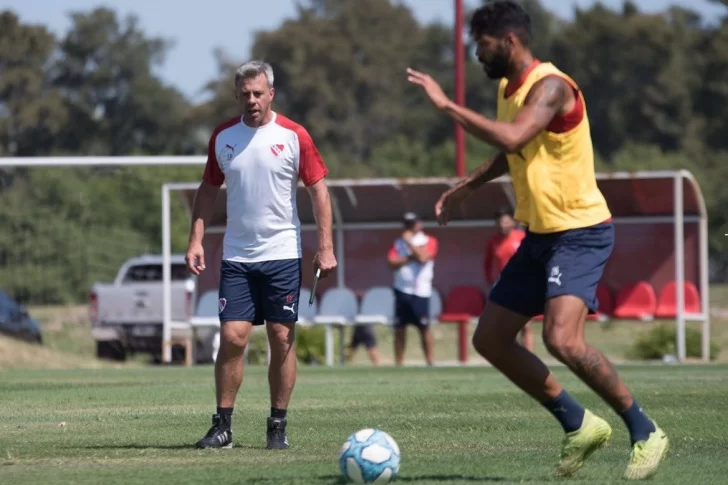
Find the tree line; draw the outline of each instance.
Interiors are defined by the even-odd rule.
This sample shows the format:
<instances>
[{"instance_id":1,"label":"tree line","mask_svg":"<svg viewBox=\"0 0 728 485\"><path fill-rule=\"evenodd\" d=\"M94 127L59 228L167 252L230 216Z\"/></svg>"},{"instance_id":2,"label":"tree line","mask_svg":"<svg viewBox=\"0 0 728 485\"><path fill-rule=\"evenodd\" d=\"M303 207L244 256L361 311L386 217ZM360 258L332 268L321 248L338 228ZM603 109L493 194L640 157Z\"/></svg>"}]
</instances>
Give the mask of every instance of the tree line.
<instances>
[{"instance_id":1,"label":"tree line","mask_svg":"<svg viewBox=\"0 0 728 485\"><path fill-rule=\"evenodd\" d=\"M432 73L449 93L453 92L453 35L451 27L440 23L420 24L408 8L390 0L309 0L300 4L295 16L273 30L257 32L250 54L240 59L222 50L213 51L218 67L206 85L207 100L196 104L157 76L172 42L145 33L134 16L122 17L109 8L70 13L71 27L61 36L55 36L45 26L24 23L11 11L0 12L0 156L205 154L208 135L217 123L238 113L230 95L234 67L251 57L270 61L276 73L276 108L308 128L336 177L452 175L454 163L453 123L433 110L404 78L408 65ZM542 60L552 61L578 81L586 96L599 171L687 168L697 176L707 201L710 220L712 270L723 279L726 274L728 191L721 186L728 178L728 27L728 18L704 19L689 9L673 7L656 14L641 12L634 2L625 1L619 11L598 5L576 11L573 21L557 18L536 0L522 0L533 20L535 54ZM165 180L199 180L200 168L0 169L0 288L28 302L69 302L83 300L92 281L111 278L120 261L142 251L159 252L160 231L159 186ZM466 40L466 98L470 108L494 116L496 84L488 80L475 60L473 46ZM466 161L469 170L481 163L493 149L468 136ZM187 228L184 212L177 206L174 235L175 250L183 250Z\"/></svg>"}]
</instances>

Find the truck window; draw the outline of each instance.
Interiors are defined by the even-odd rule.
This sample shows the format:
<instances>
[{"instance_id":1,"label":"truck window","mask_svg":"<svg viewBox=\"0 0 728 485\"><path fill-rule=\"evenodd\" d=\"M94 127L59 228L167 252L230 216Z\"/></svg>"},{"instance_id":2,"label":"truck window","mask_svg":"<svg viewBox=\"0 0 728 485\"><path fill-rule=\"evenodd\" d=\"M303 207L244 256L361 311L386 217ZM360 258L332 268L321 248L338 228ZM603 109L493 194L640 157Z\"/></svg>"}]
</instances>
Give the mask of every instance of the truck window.
<instances>
[{"instance_id":1,"label":"truck window","mask_svg":"<svg viewBox=\"0 0 728 485\"><path fill-rule=\"evenodd\" d=\"M162 264L142 264L129 267L125 275L123 281L124 283L147 282L161 282L163 278L162 268ZM173 264L171 274L172 281L182 281L188 279L188 272L185 264Z\"/></svg>"}]
</instances>

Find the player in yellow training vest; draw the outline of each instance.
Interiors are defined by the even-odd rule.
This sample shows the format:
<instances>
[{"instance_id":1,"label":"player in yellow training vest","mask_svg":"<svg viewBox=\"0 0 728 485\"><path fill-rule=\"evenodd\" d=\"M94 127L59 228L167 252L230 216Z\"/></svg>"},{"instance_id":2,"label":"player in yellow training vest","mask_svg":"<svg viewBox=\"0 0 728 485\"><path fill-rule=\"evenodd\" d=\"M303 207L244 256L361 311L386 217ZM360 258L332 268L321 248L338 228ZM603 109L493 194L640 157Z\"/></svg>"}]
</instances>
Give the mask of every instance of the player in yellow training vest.
<instances>
[{"instance_id":1,"label":"player in yellow training vest","mask_svg":"<svg viewBox=\"0 0 728 485\"><path fill-rule=\"evenodd\" d=\"M498 91L497 122L452 102L430 76L408 68L408 81L421 87L434 105L478 138L498 148L500 153L441 196L434 209L441 225L448 223L450 212L484 183L510 172L517 201L515 218L527 226L527 235L494 286L472 341L477 351L520 388L542 404L558 419L566 434L556 474L571 475L582 466L586 458L608 441L612 433L609 423L584 408L564 390L540 359L517 343L516 335L534 315L544 313L544 343L550 352L573 371L622 417L630 433L632 450L623 478L642 479L653 476L670 448L667 436L642 410L607 358L584 341L585 315L597 311L596 287L614 245L614 231L607 203L596 185L591 137L585 99L575 82L550 63L536 60L530 50L531 24L529 15L514 1L493 1L475 11L470 22L471 37L477 44L477 55L489 79L500 79Z\"/></svg>"}]
</instances>

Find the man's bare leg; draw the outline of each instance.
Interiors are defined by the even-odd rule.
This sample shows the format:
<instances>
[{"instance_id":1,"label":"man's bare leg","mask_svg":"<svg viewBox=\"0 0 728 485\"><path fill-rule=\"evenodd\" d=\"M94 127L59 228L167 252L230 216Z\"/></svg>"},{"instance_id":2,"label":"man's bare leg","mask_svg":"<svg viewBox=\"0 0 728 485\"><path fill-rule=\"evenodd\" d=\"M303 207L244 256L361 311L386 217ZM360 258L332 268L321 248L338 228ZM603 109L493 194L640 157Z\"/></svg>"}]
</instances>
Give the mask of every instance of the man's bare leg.
<instances>
[{"instance_id":1,"label":"man's bare leg","mask_svg":"<svg viewBox=\"0 0 728 485\"><path fill-rule=\"evenodd\" d=\"M297 359L295 349L295 324L267 322L267 329L271 355L268 371L270 389L271 415L268 420L268 441L267 448L272 449L285 449L289 447L286 431L286 422L287 410L296 381L297 371Z\"/></svg>"},{"instance_id":2,"label":"man's bare leg","mask_svg":"<svg viewBox=\"0 0 728 485\"><path fill-rule=\"evenodd\" d=\"M215 373L217 412L213 417L213 423L212 427L205 436L197 442L197 448L232 448L232 415L237 394L242 382L243 376L244 352L247 345L252 324L246 321L228 321L221 324L220 335L220 346L215 364Z\"/></svg>"},{"instance_id":3,"label":"man's bare leg","mask_svg":"<svg viewBox=\"0 0 728 485\"><path fill-rule=\"evenodd\" d=\"M406 344L406 326L402 325L394 329L394 340L395 360L395 364L399 366L403 364L405 348Z\"/></svg>"},{"instance_id":4,"label":"man's bare leg","mask_svg":"<svg viewBox=\"0 0 728 485\"><path fill-rule=\"evenodd\" d=\"M370 359L373 364L373 365L378 366L380 362L380 355L377 347L372 347L366 350Z\"/></svg>"},{"instance_id":5,"label":"man's bare leg","mask_svg":"<svg viewBox=\"0 0 728 485\"><path fill-rule=\"evenodd\" d=\"M426 361L428 366L432 366L434 363L434 347L433 338L431 330L429 326L423 326L419 328L422 348L425 356Z\"/></svg>"},{"instance_id":6,"label":"man's bare leg","mask_svg":"<svg viewBox=\"0 0 728 485\"><path fill-rule=\"evenodd\" d=\"M217 359L215 363L215 374L217 406L223 409L232 409L243 378L244 368L244 353L252 326L251 322L239 321L222 322L220 333L221 341Z\"/></svg>"},{"instance_id":7,"label":"man's bare leg","mask_svg":"<svg viewBox=\"0 0 728 485\"><path fill-rule=\"evenodd\" d=\"M586 384L592 389L624 419L633 441L646 440L655 429L653 424L637 405L631 393L609 360L598 350L586 343L584 335L586 318L588 311L583 301L576 296L565 295L549 299L546 305L543 334L545 344L550 353L566 365Z\"/></svg>"},{"instance_id":8,"label":"man's bare leg","mask_svg":"<svg viewBox=\"0 0 728 485\"><path fill-rule=\"evenodd\" d=\"M521 332L521 336L522 342L523 347L532 352L533 352L534 348L534 340L532 327L532 323L530 320L523 328Z\"/></svg>"},{"instance_id":9,"label":"man's bare leg","mask_svg":"<svg viewBox=\"0 0 728 485\"><path fill-rule=\"evenodd\" d=\"M529 320L529 317L517 314L493 302L489 302L480 318L472 340L475 350L487 360L512 382L536 400L542 402L557 397L563 389L543 362L535 355L516 342L517 335Z\"/></svg>"},{"instance_id":10,"label":"man's bare leg","mask_svg":"<svg viewBox=\"0 0 728 485\"><path fill-rule=\"evenodd\" d=\"M587 412L557 381L553 375L539 358L516 342L516 336L529 319L490 302L486 307L473 338L474 345L479 352L514 383L543 405L559 421L568 437L564 443L556 473L560 475L571 475L579 469L587 458L611 437L611 429L606 421Z\"/></svg>"}]
</instances>

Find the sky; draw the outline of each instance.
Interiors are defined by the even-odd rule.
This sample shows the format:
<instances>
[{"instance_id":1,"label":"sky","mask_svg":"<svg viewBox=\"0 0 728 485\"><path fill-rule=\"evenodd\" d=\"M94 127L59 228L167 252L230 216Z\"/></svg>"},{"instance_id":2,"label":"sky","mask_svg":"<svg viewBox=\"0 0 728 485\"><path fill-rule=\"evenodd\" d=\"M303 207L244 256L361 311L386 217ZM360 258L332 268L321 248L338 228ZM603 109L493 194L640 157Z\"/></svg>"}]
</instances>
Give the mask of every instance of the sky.
<instances>
[{"instance_id":1,"label":"sky","mask_svg":"<svg viewBox=\"0 0 728 485\"><path fill-rule=\"evenodd\" d=\"M70 26L68 11L87 11L100 6L110 7L122 15L134 14L139 18L141 27L148 35L173 40L174 44L158 74L167 82L175 86L193 101L202 100L201 89L204 84L217 76L217 67L212 53L214 48L221 47L231 58L242 62L247 60L255 31L274 29L286 19L295 16L295 0L269 0L259 3L248 0L205 0L201 2L185 0L0 0L0 11L9 9L15 12L24 23L41 23L60 37ZM678 5L698 11L706 21L726 13L726 7L703 0L633 0L641 10L648 12L664 10L668 5ZM421 22L430 22L439 18L449 24L453 23L453 0L394 0L408 5ZM594 4L595 0L542 0L542 4L555 14L566 19L572 18L575 5L584 8ZM617 9L621 8L622 0L601 0L602 4ZM472 4L474 0L466 0L466 4Z\"/></svg>"}]
</instances>

